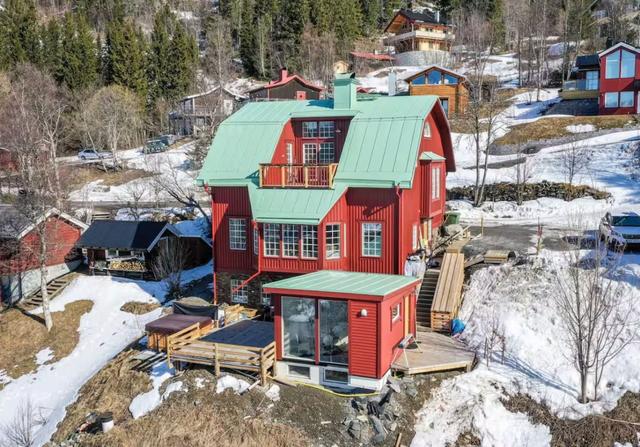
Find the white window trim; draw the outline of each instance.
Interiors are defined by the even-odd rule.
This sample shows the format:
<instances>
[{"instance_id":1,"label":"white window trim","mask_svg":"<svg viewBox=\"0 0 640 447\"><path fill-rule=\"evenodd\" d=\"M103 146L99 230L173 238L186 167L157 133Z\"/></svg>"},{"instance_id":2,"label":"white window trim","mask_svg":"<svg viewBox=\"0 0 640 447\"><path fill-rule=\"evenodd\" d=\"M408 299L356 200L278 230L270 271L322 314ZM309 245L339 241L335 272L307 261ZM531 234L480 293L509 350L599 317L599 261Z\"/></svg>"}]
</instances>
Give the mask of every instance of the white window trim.
<instances>
[{"instance_id":1,"label":"white window trim","mask_svg":"<svg viewBox=\"0 0 640 447\"><path fill-rule=\"evenodd\" d=\"M429 122L426 122L423 129L423 138L431 138L431 127Z\"/></svg>"},{"instance_id":2,"label":"white window trim","mask_svg":"<svg viewBox=\"0 0 640 447\"><path fill-rule=\"evenodd\" d=\"M622 79L630 79L635 77L636 69L636 58L635 54L629 51L622 49L620 51L619 78ZM630 75L623 76L622 71L623 73L623 65L624 55L625 53L630 55L632 59L632 71Z\"/></svg>"},{"instance_id":3,"label":"white window trim","mask_svg":"<svg viewBox=\"0 0 640 447\"><path fill-rule=\"evenodd\" d=\"M229 217L229 248L234 251L246 251L247 247L247 218ZM238 231L238 227L234 226L234 222L239 224L241 221L241 226L243 230L240 235L234 235L234 231Z\"/></svg>"},{"instance_id":4,"label":"white window trim","mask_svg":"<svg viewBox=\"0 0 640 447\"><path fill-rule=\"evenodd\" d=\"M307 143L303 143L303 164L309 164L309 162L307 158L307 148L314 147L315 157L315 161L312 163L317 163L319 162L318 143L314 142L305 142Z\"/></svg>"},{"instance_id":5,"label":"white window trim","mask_svg":"<svg viewBox=\"0 0 640 447\"><path fill-rule=\"evenodd\" d=\"M343 386L348 384L349 382L349 374L348 369L335 368L331 368L323 367L323 371L322 382L325 383L329 383L341 385ZM326 373L327 371L331 371L345 373L347 374L347 378L346 381L341 381L331 380L326 378Z\"/></svg>"},{"instance_id":6,"label":"white window trim","mask_svg":"<svg viewBox=\"0 0 640 447\"><path fill-rule=\"evenodd\" d=\"M431 179L432 195L431 193L432 200L436 200L440 199L441 193L440 195L441 184L440 186L441 176L441 170L440 166L433 166L431 172L432 177Z\"/></svg>"},{"instance_id":7,"label":"white window trim","mask_svg":"<svg viewBox=\"0 0 640 447\"><path fill-rule=\"evenodd\" d=\"M401 319L402 311L402 303L400 301L391 308L392 322L393 323L395 323ZM396 309L396 307L398 311L396 316L393 316L393 310Z\"/></svg>"},{"instance_id":8,"label":"white window trim","mask_svg":"<svg viewBox=\"0 0 640 447\"><path fill-rule=\"evenodd\" d=\"M383 247L383 227L382 222L361 222L361 256L369 258L378 258L382 257ZM377 254L365 254L365 227L371 225L380 225L380 253L376 255Z\"/></svg>"},{"instance_id":9,"label":"white window trim","mask_svg":"<svg viewBox=\"0 0 640 447\"><path fill-rule=\"evenodd\" d=\"M280 224L281 232L281 243L282 249L281 253L283 258L292 259L299 259L301 250L300 244L301 238L301 229L299 225L291 224ZM297 237L295 239L296 255L287 255L286 252L287 243L285 237L285 227L292 227L294 230Z\"/></svg>"},{"instance_id":10,"label":"white window trim","mask_svg":"<svg viewBox=\"0 0 640 447\"><path fill-rule=\"evenodd\" d=\"M302 124L302 138L305 139L313 139L318 138L319 132L319 125L317 121L304 121ZM305 136L304 134L305 130L305 124L312 124L310 123L315 123L315 131L316 135L309 136Z\"/></svg>"},{"instance_id":11,"label":"white window trim","mask_svg":"<svg viewBox=\"0 0 640 447\"><path fill-rule=\"evenodd\" d=\"M621 58L622 56L620 50L616 50L616 52L613 52L605 57L605 79L619 79L621 70L621 62L622 64ZM618 61L617 66L617 72L613 75L610 76L608 71L608 67L609 61L616 53Z\"/></svg>"},{"instance_id":12,"label":"white window trim","mask_svg":"<svg viewBox=\"0 0 640 447\"><path fill-rule=\"evenodd\" d=\"M301 259L311 259L313 260L318 259L319 253L319 244L318 225L301 225L300 230L300 244L301 246L300 251L300 255ZM315 243L312 247L315 245L316 256L307 256L305 253L304 235L304 231L306 227L310 227L315 228Z\"/></svg>"},{"instance_id":13,"label":"white window trim","mask_svg":"<svg viewBox=\"0 0 640 447\"><path fill-rule=\"evenodd\" d=\"M259 255L259 230L257 226L256 225L253 229L252 233L253 243L253 249L254 255Z\"/></svg>"},{"instance_id":14,"label":"white window trim","mask_svg":"<svg viewBox=\"0 0 640 447\"><path fill-rule=\"evenodd\" d=\"M341 238L342 226L340 223L327 223L325 227L325 259L335 260L341 258L342 248L342 242ZM337 227L337 236L338 248L333 256L329 256L327 250L328 252L329 242L328 244L329 238L329 230L328 232L330 226L334 226Z\"/></svg>"},{"instance_id":15,"label":"white window trim","mask_svg":"<svg viewBox=\"0 0 640 447\"><path fill-rule=\"evenodd\" d=\"M247 284L243 285L240 289L234 292L234 290L242 284L246 280L242 279L232 278L230 281L230 289L231 301L234 303L245 304L249 302L248 289ZM240 297L244 296L244 300L239 300L235 298L239 296Z\"/></svg>"},{"instance_id":16,"label":"white window trim","mask_svg":"<svg viewBox=\"0 0 640 447\"><path fill-rule=\"evenodd\" d=\"M277 258L281 256L281 248L282 243L281 238L281 228L280 224L264 224L263 229L263 257ZM269 241L267 237L268 232L267 228L270 228L271 225L277 227L277 231L274 233L279 235L278 243L278 247L277 254L269 254L267 245Z\"/></svg>"},{"instance_id":17,"label":"white window trim","mask_svg":"<svg viewBox=\"0 0 640 447\"><path fill-rule=\"evenodd\" d=\"M632 91L623 91L619 93L619 99L618 101L619 107L630 108L634 107L635 103L635 93ZM630 94L631 98L631 104L629 105L623 105L622 101L623 93L625 93Z\"/></svg>"},{"instance_id":18,"label":"white window trim","mask_svg":"<svg viewBox=\"0 0 640 447\"><path fill-rule=\"evenodd\" d=\"M618 108L619 106L619 96L618 92L606 92L604 95L604 107L609 109ZM607 96L610 95L615 95L616 99L616 101L615 105L607 105Z\"/></svg>"}]
</instances>

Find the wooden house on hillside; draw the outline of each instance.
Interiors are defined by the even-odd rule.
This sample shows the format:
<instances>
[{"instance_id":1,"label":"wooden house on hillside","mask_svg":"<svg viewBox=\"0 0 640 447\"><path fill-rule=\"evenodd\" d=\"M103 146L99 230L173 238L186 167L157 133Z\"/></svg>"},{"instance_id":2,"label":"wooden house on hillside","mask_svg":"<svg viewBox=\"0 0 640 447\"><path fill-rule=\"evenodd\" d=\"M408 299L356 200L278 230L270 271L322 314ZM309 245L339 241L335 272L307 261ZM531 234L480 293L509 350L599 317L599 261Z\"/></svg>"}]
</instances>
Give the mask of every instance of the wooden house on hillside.
<instances>
[{"instance_id":1,"label":"wooden house on hillside","mask_svg":"<svg viewBox=\"0 0 640 447\"><path fill-rule=\"evenodd\" d=\"M442 106L447 116L450 114L461 114L465 112L469 101L469 88L467 80L465 76L454 71L438 66L432 65L417 73L416 73L404 79L409 85L409 95L433 95L439 97Z\"/></svg>"},{"instance_id":2,"label":"wooden house on hillside","mask_svg":"<svg viewBox=\"0 0 640 447\"><path fill-rule=\"evenodd\" d=\"M640 49L626 43L621 42L597 54L600 61L599 68L600 72L599 87L599 114L607 115L616 114L640 114Z\"/></svg>"},{"instance_id":3,"label":"wooden house on hillside","mask_svg":"<svg viewBox=\"0 0 640 447\"><path fill-rule=\"evenodd\" d=\"M249 96L252 101L289 100L293 100L320 99L322 93L324 89L320 86L314 84L308 81L296 74L290 74L285 67L280 70L280 78L265 85L249 91Z\"/></svg>"},{"instance_id":4,"label":"wooden house on hillside","mask_svg":"<svg viewBox=\"0 0 640 447\"><path fill-rule=\"evenodd\" d=\"M12 303L28 296L40 288L41 275L39 258L40 252L40 238L37 232L38 228L44 226L46 249L46 278L50 281L75 269L81 264L81 254L74 246L88 226L67 214L53 208L37 218L28 217L19 209L10 205L0 204L0 300L4 303Z\"/></svg>"},{"instance_id":5,"label":"wooden house on hillside","mask_svg":"<svg viewBox=\"0 0 640 447\"><path fill-rule=\"evenodd\" d=\"M432 242L443 221L446 173L456 170L447 118L437 96L358 96L353 75L342 75L335 80L333 99L307 101L251 102L220 124L198 181L211 192L214 251L214 302L274 304L277 373L297 380L330 385L379 389L388 376L394 356L399 355L402 342L416 333L416 287L421 279L404 275L406 258Z\"/></svg>"},{"instance_id":6,"label":"wooden house on hillside","mask_svg":"<svg viewBox=\"0 0 640 447\"><path fill-rule=\"evenodd\" d=\"M395 47L397 53L401 53L411 51L440 51L449 52L455 38L452 26L443 20L439 12L432 13L427 10L419 11L414 11L406 9L400 9L393 17L383 32L390 34L384 40L385 45Z\"/></svg>"},{"instance_id":7,"label":"wooden house on hillside","mask_svg":"<svg viewBox=\"0 0 640 447\"><path fill-rule=\"evenodd\" d=\"M210 127L213 122L222 120L234 112L247 97L234 93L225 88L216 87L205 92L187 96L178 101L176 108L169 115L169 120L172 133L176 135L192 135L196 136L202 131Z\"/></svg>"}]
</instances>

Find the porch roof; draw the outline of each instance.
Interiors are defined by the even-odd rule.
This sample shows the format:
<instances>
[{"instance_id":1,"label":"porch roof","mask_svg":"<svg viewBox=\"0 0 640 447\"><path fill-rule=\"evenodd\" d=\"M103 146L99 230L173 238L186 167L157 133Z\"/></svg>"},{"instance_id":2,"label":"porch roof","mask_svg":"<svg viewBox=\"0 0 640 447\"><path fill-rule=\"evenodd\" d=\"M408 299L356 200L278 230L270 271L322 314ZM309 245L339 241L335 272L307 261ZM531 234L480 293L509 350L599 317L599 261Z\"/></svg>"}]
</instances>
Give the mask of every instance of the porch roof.
<instances>
[{"instance_id":1,"label":"porch roof","mask_svg":"<svg viewBox=\"0 0 640 447\"><path fill-rule=\"evenodd\" d=\"M289 278L265 284L263 288L266 293L280 293L295 292L308 294L312 296L319 294L356 295L383 298L394 293L416 285L420 280L414 277L397 275L325 270L315 272Z\"/></svg>"}]
</instances>

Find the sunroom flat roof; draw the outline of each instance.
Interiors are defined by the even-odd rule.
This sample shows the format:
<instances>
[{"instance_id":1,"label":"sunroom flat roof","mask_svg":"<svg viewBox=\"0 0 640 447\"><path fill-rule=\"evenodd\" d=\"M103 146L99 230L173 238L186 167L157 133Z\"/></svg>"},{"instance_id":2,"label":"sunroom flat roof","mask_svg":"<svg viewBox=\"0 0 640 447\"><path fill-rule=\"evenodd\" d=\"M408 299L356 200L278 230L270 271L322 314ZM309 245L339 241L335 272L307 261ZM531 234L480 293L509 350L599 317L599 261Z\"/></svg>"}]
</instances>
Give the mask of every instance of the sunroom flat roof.
<instances>
[{"instance_id":1,"label":"sunroom flat roof","mask_svg":"<svg viewBox=\"0 0 640 447\"><path fill-rule=\"evenodd\" d=\"M395 292L418 283L419 279L413 277L397 275L326 270L314 272L269 283L264 285L265 292L272 293L279 291L327 293L384 297Z\"/></svg>"}]
</instances>

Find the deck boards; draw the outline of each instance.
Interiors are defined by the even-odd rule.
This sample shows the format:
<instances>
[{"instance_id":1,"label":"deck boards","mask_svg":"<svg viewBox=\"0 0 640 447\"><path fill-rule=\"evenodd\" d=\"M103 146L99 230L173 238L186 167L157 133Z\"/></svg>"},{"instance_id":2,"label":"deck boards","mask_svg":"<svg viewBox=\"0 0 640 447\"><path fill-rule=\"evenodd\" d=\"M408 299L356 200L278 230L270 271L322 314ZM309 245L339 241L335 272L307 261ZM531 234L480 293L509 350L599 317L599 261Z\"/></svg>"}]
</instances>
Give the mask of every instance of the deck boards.
<instances>
[{"instance_id":1,"label":"deck boards","mask_svg":"<svg viewBox=\"0 0 640 447\"><path fill-rule=\"evenodd\" d=\"M199 339L211 343L219 343L242 346L247 346L257 348L263 348L274 342L274 326L272 322L249 320L245 320L233 324L211 333Z\"/></svg>"},{"instance_id":2,"label":"deck boards","mask_svg":"<svg viewBox=\"0 0 640 447\"><path fill-rule=\"evenodd\" d=\"M462 290L464 279L464 255L461 253L445 253L443 260L431 310L431 328L436 331L447 332L450 330L450 323L457 315L461 302Z\"/></svg>"},{"instance_id":3,"label":"deck boards","mask_svg":"<svg viewBox=\"0 0 640 447\"><path fill-rule=\"evenodd\" d=\"M475 353L460 342L450 337L433 332L418 332L417 337L418 349L405 349L398 357L392 365L393 370L402 372L406 374L416 374L445 371L460 369L470 370L473 365L475 358Z\"/></svg>"}]
</instances>

